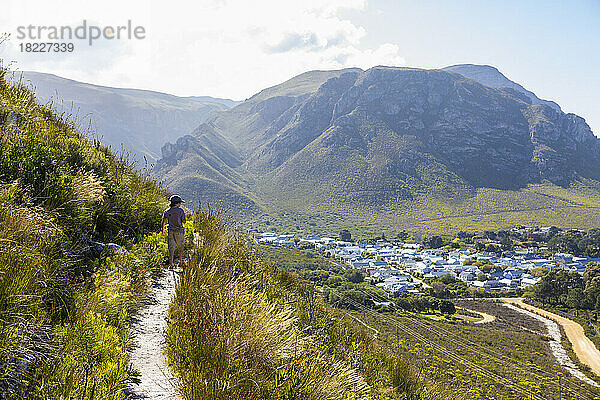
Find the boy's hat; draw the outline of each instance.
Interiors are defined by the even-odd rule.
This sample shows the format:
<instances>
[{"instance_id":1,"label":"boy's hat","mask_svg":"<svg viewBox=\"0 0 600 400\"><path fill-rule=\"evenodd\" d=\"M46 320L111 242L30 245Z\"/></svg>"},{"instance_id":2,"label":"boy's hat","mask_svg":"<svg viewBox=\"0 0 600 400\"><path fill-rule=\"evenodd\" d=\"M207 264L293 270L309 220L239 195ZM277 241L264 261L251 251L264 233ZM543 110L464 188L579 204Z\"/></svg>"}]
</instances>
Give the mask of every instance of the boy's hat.
<instances>
[{"instance_id":1,"label":"boy's hat","mask_svg":"<svg viewBox=\"0 0 600 400\"><path fill-rule=\"evenodd\" d=\"M170 203L173 204L185 203L181 198L179 195L174 195L170 197Z\"/></svg>"}]
</instances>

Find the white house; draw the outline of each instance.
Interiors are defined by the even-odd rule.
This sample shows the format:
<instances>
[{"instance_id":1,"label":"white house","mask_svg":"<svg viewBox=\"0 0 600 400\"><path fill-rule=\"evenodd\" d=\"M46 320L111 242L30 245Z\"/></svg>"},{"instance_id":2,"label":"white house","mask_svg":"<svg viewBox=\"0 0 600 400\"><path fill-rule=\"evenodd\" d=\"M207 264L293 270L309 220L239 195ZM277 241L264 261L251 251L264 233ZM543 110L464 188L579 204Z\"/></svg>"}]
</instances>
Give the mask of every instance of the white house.
<instances>
[{"instance_id":1,"label":"white house","mask_svg":"<svg viewBox=\"0 0 600 400\"><path fill-rule=\"evenodd\" d=\"M459 274L458 279L465 282L475 281L477 279L477 275L470 271L464 271Z\"/></svg>"},{"instance_id":2,"label":"white house","mask_svg":"<svg viewBox=\"0 0 600 400\"><path fill-rule=\"evenodd\" d=\"M355 269L359 269L365 271L370 268L370 264L371 260L369 259L358 259L350 262L350 265Z\"/></svg>"}]
</instances>

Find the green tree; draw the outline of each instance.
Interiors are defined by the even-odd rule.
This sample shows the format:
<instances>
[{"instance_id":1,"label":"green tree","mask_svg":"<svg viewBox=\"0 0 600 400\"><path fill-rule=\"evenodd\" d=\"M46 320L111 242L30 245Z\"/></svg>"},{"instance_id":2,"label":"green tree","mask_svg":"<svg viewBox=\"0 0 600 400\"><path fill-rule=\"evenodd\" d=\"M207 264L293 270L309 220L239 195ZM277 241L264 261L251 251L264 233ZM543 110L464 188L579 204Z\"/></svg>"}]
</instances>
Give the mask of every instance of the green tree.
<instances>
[{"instance_id":1,"label":"green tree","mask_svg":"<svg viewBox=\"0 0 600 400\"><path fill-rule=\"evenodd\" d=\"M439 311L445 314L453 314L457 311L454 305L451 301L447 300L441 300L439 304Z\"/></svg>"},{"instance_id":2,"label":"green tree","mask_svg":"<svg viewBox=\"0 0 600 400\"><path fill-rule=\"evenodd\" d=\"M452 274L449 273L449 274L444 275L441 279L442 282L447 285L456 281L456 277Z\"/></svg>"},{"instance_id":3,"label":"green tree","mask_svg":"<svg viewBox=\"0 0 600 400\"><path fill-rule=\"evenodd\" d=\"M586 283L596 277L600 276L600 266L597 262L593 262L588 264L586 269L583 275L583 279Z\"/></svg>"},{"instance_id":4,"label":"green tree","mask_svg":"<svg viewBox=\"0 0 600 400\"><path fill-rule=\"evenodd\" d=\"M535 287L534 292L536 298L544 303L554 304L552 305L563 304L566 302L570 288L571 289L577 288L584 289L584 284L583 280L577 272L569 273L563 269L557 268L547 273Z\"/></svg>"},{"instance_id":5,"label":"green tree","mask_svg":"<svg viewBox=\"0 0 600 400\"><path fill-rule=\"evenodd\" d=\"M545 278L545 277L540 280L538 284L534 286L534 294L535 298L545 304L549 302L549 299L553 296L552 289L553 291L551 280Z\"/></svg>"},{"instance_id":6,"label":"green tree","mask_svg":"<svg viewBox=\"0 0 600 400\"><path fill-rule=\"evenodd\" d=\"M471 239L474 235L471 233L463 231L459 231L456 236L457 238L462 239Z\"/></svg>"},{"instance_id":7,"label":"green tree","mask_svg":"<svg viewBox=\"0 0 600 400\"><path fill-rule=\"evenodd\" d=\"M579 248L583 251L583 255L589 257L596 258L600 258L600 229L593 229L588 232L582 240L578 244Z\"/></svg>"},{"instance_id":8,"label":"green tree","mask_svg":"<svg viewBox=\"0 0 600 400\"><path fill-rule=\"evenodd\" d=\"M351 269L346 271L345 275L347 280L354 283L360 283L364 281L364 277L361 271L357 269Z\"/></svg>"},{"instance_id":9,"label":"green tree","mask_svg":"<svg viewBox=\"0 0 600 400\"><path fill-rule=\"evenodd\" d=\"M442 247L443 243L443 239L439 236L432 236L432 237L425 239L423 243L426 247L436 249Z\"/></svg>"},{"instance_id":10,"label":"green tree","mask_svg":"<svg viewBox=\"0 0 600 400\"><path fill-rule=\"evenodd\" d=\"M314 249L314 245L312 243L304 241L300 241L297 247L300 250L305 250Z\"/></svg>"},{"instance_id":11,"label":"green tree","mask_svg":"<svg viewBox=\"0 0 600 400\"><path fill-rule=\"evenodd\" d=\"M579 287L575 287L568 290L566 301L566 305L571 308L578 309L584 308L585 300L585 295L583 290Z\"/></svg>"},{"instance_id":12,"label":"green tree","mask_svg":"<svg viewBox=\"0 0 600 400\"><path fill-rule=\"evenodd\" d=\"M593 309L597 303L597 299L600 298L600 276L594 276L590 278L590 274L586 276L584 273L585 287L584 291L587 305L587 308Z\"/></svg>"},{"instance_id":13,"label":"green tree","mask_svg":"<svg viewBox=\"0 0 600 400\"><path fill-rule=\"evenodd\" d=\"M495 267L495 265L489 263L487 260L485 264L478 265L481 271L487 274L489 274Z\"/></svg>"},{"instance_id":14,"label":"green tree","mask_svg":"<svg viewBox=\"0 0 600 400\"><path fill-rule=\"evenodd\" d=\"M502 238L501 243L502 250L507 251L512 249L513 247L513 241L507 236L506 236Z\"/></svg>"},{"instance_id":15,"label":"green tree","mask_svg":"<svg viewBox=\"0 0 600 400\"><path fill-rule=\"evenodd\" d=\"M343 278L340 276L332 275L334 276L329 276L326 282L325 283L326 286L335 287L336 287L340 286L343 281Z\"/></svg>"},{"instance_id":16,"label":"green tree","mask_svg":"<svg viewBox=\"0 0 600 400\"><path fill-rule=\"evenodd\" d=\"M449 297L450 293L448 289L447 290L447 285L440 281L435 280L432 284L431 292L435 297L442 298Z\"/></svg>"},{"instance_id":17,"label":"green tree","mask_svg":"<svg viewBox=\"0 0 600 400\"><path fill-rule=\"evenodd\" d=\"M485 247L485 251L487 252L491 252L493 253L498 252L500 251L500 247L497 244L493 243L488 243Z\"/></svg>"},{"instance_id":18,"label":"green tree","mask_svg":"<svg viewBox=\"0 0 600 400\"><path fill-rule=\"evenodd\" d=\"M352 241L352 237L350 232L346 229L342 229L340 232L339 239L342 241L350 242Z\"/></svg>"}]
</instances>

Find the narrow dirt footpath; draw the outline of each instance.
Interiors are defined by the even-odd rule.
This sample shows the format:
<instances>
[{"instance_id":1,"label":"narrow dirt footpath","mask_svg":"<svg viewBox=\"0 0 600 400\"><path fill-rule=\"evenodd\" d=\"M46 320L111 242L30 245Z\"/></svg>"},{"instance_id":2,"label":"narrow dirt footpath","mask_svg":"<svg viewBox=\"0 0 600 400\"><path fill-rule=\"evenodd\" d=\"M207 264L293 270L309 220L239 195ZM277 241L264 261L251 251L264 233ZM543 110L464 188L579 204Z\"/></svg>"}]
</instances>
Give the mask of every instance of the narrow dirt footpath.
<instances>
[{"instance_id":1,"label":"narrow dirt footpath","mask_svg":"<svg viewBox=\"0 0 600 400\"><path fill-rule=\"evenodd\" d=\"M481 315L482 319L475 321L471 321L469 318L468 321L472 322L475 324L479 324L490 323L496 320L496 316L480 311L475 310L467 307L458 306L455 308L465 310Z\"/></svg>"},{"instance_id":2,"label":"narrow dirt footpath","mask_svg":"<svg viewBox=\"0 0 600 400\"><path fill-rule=\"evenodd\" d=\"M600 376L600 352L589 338L587 338L581 325L571 320L561 316L536 307L523 302L523 298L502 298L501 300L511 304L515 304L523 308L553 320L560 324L563 328L569 340L573 345L573 349L579 360L584 364L588 365L597 376Z\"/></svg>"},{"instance_id":3,"label":"narrow dirt footpath","mask_svg":"<svg viewBox=\"0 0 600 400\"><path fill-rule=\"evenodd\" d=\"M167 325L166 319L171 298L175 290L176 274L172 271L166 271L154 284L144 300L144 305L137 314L133 316L130 331L133 346L131 354L131 363L141 374L139 385L132 385L130 392L133 399L170 400L182 400L181 396L177 390L177 380L167 364L165 352L165 332Z\"/></svg>"}]
</instances>

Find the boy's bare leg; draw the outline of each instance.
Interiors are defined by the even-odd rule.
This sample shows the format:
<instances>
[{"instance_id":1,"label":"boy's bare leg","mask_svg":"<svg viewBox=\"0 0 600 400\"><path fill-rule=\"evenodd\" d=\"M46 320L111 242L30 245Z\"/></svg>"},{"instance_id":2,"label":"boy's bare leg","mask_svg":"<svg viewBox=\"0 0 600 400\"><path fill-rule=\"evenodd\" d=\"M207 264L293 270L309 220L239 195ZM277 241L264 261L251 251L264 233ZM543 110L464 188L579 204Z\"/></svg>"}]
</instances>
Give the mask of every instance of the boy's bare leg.
<instances>
[{"instance_id":1,"label":"boy's bare leg","mask_svg":"<svg viewBox=\"0 0 600 400\"><path fill-rule=\"evenodd\" d=\"M179 249L180 264L179 262L179 264L181 269L183 269L184 265L183 258L184 260L184 250L182 245Z\"/></svg>"},{"instance_id":2,"label":"boy's bare leg","mask_svg":"<svg viewBox=\"0 0 600 400\"><path fill-rule=\"evenodd\" d=\"M167 237L168 244L169 262L169 269L173 269L174 267L174 262L175 249L176 244L173 241L171 234L170 233Z\"/></svg>"}]
</instances>

